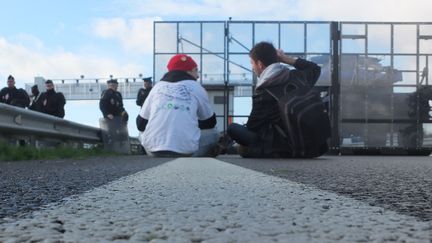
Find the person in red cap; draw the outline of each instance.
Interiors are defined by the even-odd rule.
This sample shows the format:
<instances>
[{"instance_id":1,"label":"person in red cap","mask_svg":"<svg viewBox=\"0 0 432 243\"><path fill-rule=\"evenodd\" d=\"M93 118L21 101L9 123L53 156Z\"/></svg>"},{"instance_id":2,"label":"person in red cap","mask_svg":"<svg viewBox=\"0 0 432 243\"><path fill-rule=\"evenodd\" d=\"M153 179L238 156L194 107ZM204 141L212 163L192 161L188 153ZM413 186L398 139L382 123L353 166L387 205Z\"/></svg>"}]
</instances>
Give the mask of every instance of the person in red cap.
<instances>
[{"instance_id":1,"label":"person in red cap","mask_svg":"<svg viewBox=\"0 0 432 243\"><path fill-rule=\"evenodd\" d=\"M207 93L203 87L197 82L199 75L197 64L190 56L183 54L177 54L170 59L167 66L168 72L163 76L161 80L154 85L143 105L137 119L137 126L139 131L143 132L140 136L140 140L148 155L160 157L207 156L216 156L218 153L218 133L215 128L216 124L216 116L209 101Z\"/></svg>"}]
</instances>

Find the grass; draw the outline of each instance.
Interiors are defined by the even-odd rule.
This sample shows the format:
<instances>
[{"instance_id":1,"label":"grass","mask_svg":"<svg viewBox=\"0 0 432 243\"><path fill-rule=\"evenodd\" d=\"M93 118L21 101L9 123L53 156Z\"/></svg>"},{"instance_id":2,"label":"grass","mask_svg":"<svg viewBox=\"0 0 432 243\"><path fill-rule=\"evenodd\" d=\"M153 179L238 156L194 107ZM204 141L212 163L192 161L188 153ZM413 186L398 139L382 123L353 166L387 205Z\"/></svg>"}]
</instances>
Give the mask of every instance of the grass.
<instances>
[{"instance_id":1,"label":"grass","mask_svg":"<svg viewBox=\"0 0 432 243\"><path fill-rule=\"evenodd\" d=\"M107 151L97 147L87 149L81 148L78 149L65 147L47 148L39 148L39 149L29 146L14 146L3 143L0 143L0 161L16 161L27 160L50 159L64 159L68 158L77 159L82 159L91 157L102 156L112 156L117 154L113 152Z\"/></svg>"}]
</instances>

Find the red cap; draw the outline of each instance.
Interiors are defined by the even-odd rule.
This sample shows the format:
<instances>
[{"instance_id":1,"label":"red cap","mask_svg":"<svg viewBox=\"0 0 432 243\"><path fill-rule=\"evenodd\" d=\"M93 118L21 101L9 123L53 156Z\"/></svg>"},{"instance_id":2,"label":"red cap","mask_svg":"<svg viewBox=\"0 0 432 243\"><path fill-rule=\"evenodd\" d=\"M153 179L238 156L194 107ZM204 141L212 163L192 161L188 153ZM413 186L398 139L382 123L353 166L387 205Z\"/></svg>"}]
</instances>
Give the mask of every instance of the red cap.
<instances>
[{"instance_id":1,"label":"red cap","mask_svg":"<svg viewBox=\"0 0 432 243\"><path fill-rule=\"evenodd\" d=\"M197 67L197 65L195 61L189 56L184 54L177 54L171 58L167 65L168 71L178 70L183 71L190 71Z\"/></svg>"}]
</instances>

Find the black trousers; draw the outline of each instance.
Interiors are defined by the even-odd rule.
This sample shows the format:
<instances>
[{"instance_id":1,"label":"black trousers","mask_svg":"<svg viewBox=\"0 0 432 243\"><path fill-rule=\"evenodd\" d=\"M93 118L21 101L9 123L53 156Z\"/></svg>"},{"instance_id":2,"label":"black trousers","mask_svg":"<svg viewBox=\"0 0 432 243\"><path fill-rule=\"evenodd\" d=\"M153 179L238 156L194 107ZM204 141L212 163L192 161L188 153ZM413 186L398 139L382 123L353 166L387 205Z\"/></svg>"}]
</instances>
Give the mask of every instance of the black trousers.
<instances>
[{"instance_id":1,"label":"black trousers","mask_svg":"<svg viewBox=\"0 0 432 243\"><path fill-rule=\"evenodd\" d=\"M248 129L246 126L235 123L233 123L228 126L227 132L229 136L239 144L245 146L249 146L253 144L257 144L259 142L259 138L257 134L254 132Z\"/></svg>"}]
</instances>

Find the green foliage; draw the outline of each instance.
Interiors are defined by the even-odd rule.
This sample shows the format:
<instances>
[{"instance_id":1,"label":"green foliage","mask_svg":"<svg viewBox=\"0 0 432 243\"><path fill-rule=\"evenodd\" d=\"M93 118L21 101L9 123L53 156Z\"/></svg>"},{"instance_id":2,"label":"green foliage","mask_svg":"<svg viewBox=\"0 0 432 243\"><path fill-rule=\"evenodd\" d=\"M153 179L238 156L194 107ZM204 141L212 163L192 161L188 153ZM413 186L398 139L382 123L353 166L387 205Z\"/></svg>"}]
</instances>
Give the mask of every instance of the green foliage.
<instances>
[{"instance_id":1,"label":"green foliage","mask_svg":"<svg viewBox=\"0 0 432 243\"><path fill-rule=\"evenodd\" d=\"M27 160L50 159L66 159L64 158L82 159L90 157L101 156L110 156L117 155L116 153L110 152L97 147L87 148L89 149L80 148L76 149L67 147L45 148L39 148L39 149L29 146L14 146L3 143L0 143L0 161L14 161Z\"/></svg>"}]
</instances>

